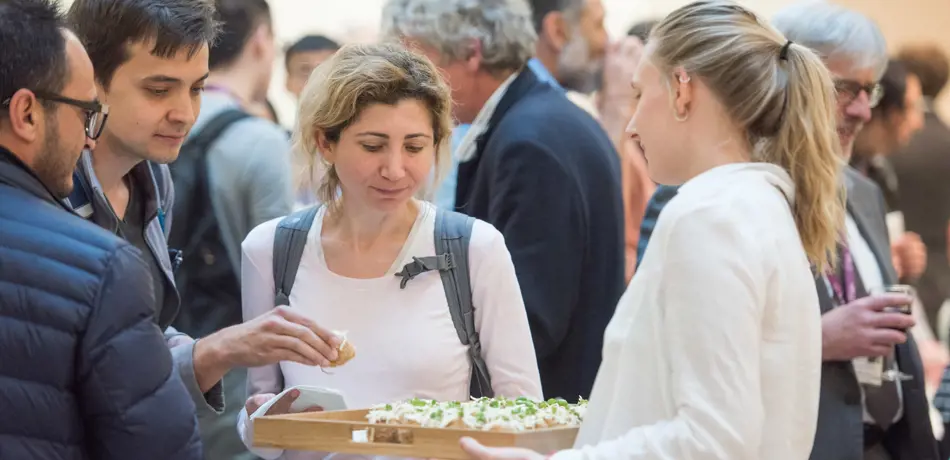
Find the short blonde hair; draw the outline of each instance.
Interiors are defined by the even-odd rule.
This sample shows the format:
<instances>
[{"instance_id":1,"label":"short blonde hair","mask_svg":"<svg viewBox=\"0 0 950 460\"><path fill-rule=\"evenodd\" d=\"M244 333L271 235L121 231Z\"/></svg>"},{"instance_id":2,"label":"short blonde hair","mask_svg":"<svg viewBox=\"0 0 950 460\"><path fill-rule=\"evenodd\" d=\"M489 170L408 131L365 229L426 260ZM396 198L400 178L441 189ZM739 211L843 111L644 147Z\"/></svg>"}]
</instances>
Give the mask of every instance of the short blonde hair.
<instances>
[{"instance_id":1,"label":"short blonde hair","mask_svg":"<svg viewBox=\"0 0 950 460\"><path fill-rule=\"evenodd\" d=\"M346 45L318 67L309 79L302 93L293 138L294 153L298 164L302 165L302 184L312 184L316 182L315 191L319 200L327 205L332 212L339 209L338 193L340 181L334 167L325 160L318 147L318 133L322 132L330 142L338 142L342 131L354 122L366 107L375 104L393 105L403 100L412 99L422 102L427 108L431 117L436 154L435 161L436 169L433 182L428 189L438 183L450 161L450 141L452 126L452 102L450 90L433 63L423 56L395 43Z\"/></svg>"},{"instance_id":2,"label":"short blonde hair","mask_svg":"<svg viewBox=\"0 0 950 460\"><path fill-rule=\"evenodd\" d=\"M796 186L792 211L805 251L813 264L821 269L834 264L836 243L844 224L843 160L836 130L836 97L832 77L819 56L807 47L789 41L776 29L754 13L732 1L706 0L698 1L674 11L653 29L649 41L654 50L650 58L671 79L675 68L681 68L704 82L724 105L731 119L745 130L749 144L755 147L753 160L782 166Z\"/></svg>"}]
</instances>

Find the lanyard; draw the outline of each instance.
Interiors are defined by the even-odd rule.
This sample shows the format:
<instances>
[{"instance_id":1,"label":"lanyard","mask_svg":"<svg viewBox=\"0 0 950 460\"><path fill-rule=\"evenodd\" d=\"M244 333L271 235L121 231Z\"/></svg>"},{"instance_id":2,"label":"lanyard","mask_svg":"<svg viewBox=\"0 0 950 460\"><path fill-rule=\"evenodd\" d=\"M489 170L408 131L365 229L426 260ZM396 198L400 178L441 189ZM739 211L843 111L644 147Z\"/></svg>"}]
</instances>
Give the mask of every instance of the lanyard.
<instances>
[{"instance_id":1,"label":"lanyard","mask_svg":"<svg viewBox=\"0 0 950 460\"><path fill-rule=\"evenodd\" d=\"M856 300L856 285L855 278L856 274L851 251L846 247L842 247L841 263L842 269L841 268L842 275L840 278L832 269L826 276L835 296L835 300L839 306L847 304Z\"/></svg>"}]
</instances>

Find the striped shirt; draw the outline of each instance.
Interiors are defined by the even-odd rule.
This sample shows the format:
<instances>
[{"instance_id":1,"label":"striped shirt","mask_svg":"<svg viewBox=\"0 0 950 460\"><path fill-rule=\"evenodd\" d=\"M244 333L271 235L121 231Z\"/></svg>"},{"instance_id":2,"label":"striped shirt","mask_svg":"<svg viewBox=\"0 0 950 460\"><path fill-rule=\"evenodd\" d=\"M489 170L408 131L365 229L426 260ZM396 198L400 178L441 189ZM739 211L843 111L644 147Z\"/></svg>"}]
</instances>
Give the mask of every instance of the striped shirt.
<instances>
[{"instance_id":1,"label":"striped shirt","mask_svg":"<svg viewBox=\"0 0 950 460\"><path fill-rule=\"evenodd\" d=\"M637 256L637 267L639 267L648 244L649 240L659 218L660 213L667 203L677 194L678 186L671 186L659 185L647 205L640 229L640 236L638 241Z\"/></svg>"}]
</instances>

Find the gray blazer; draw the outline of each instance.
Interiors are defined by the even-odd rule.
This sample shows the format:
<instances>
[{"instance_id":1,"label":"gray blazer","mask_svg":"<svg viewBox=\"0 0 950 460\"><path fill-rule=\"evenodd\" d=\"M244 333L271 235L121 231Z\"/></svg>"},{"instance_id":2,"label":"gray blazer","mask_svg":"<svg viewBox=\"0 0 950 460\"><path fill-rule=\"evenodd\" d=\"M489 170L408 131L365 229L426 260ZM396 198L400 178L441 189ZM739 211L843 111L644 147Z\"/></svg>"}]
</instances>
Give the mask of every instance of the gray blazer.
<instances>
[{"instance_id":1,"label":"gray blazer","mask_svg":"<svg viewBox=\"0 0 950 460\"><path fill-rule=\"evenodd\" d=\"M811 460L863 460L863 409L859 384L850 361L840 362L823 362L818 423ZM902 383L904 416L890 428L883 444L894 460L938 460L937 447L929 417L928 403L924 387L922 366L915 342L910 336L905 344L897 346L896 359L900 370L915 377ZM897 283L897 277L891 261L889 239L885 219L885 207L882 193L876 185L851 168L847 168L846 174L848 210L877 259L885 284ZM818 277L816 283L822 314L830 311L834 306L823 279Z\"/></svg>"},{"instance_id":2,"label":"gray blazer","mask_svg":"<svg viewBox=\"0 0 950 460\"><path fill-rule=\"evenodd\" d=\"M146 224L146 241L154 257L159 261L165 274L166 295L165 302L156 313L157 322L163 331L176 368L197 408L198 419L203 431L206 425L224 411L224 398L220 381L207 393L202 393L196 379L193 360L194 340L170 326L178 310L179 298L175 285L172 264L168 250L167 237L172 221L171 207L174 202L174 192L172 180L167 165L160 165L153 169L146 161L133 168L130 174L147 191L146 215L153 217ZM90 151L84 151L74 174L76 188L86 185L87 204L79 207L71 205L77 190L66 203L79 215L105 229L115 233L119 224L94 172ZM163 176L157 179L152 172L156 171Z\"/></svg>"}]
</instances>

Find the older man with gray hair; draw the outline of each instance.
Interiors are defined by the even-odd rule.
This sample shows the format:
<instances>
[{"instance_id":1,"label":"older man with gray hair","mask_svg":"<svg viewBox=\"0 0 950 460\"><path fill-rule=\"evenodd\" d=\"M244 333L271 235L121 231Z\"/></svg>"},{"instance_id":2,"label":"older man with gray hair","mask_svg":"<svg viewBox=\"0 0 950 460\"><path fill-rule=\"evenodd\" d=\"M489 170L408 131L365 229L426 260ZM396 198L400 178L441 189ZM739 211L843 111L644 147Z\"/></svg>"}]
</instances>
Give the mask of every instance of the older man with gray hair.
<instances>
[{"instance_id":1,"label":"older man with gray hair","mask_svg":"<svg viewBox=\"0 0 950 460\"><path fill-rule=\"evenodd\" d=\"M909 304L913 297L903 296L901 300L880 293L898 282L892 263L882 195L876 185L849 167L845 174L848 197L845 235L839 247L840 261L836 269L817 277L816 283L822 311L823 361L818 427L811 460L937 460L938 452L929 417L921 361L914 339L905 332L915 323L911 315L894 312L894 308ZM878 82L885 70L888 58L885 40L876 24L859 13L824 1L795 4L779 12L772 21L791 41L812 48L823 57L834 78L838 93L838 130L843 156L850 157L856 135L871 118L871 110L880 100L882 93Z\"/></svg>"},{"instance_id":2,"label":"older man with gray hair","mask_svg":"<svg viewBox=\"0 0 950 460\"><path fill-rule=\"evenodd\" d=\"M589 396L601 359L603 334L624 289L623 215L618 157L608 136L594 119L566 98L562 91L542 82L525 65L534 53L537 38L528 5L522 0L390 0L384 9L383 34L419 49L442 69L452 88L457 120L472 125L456 152L459 162L456 210L491 223L503 233L515 266L530 321L545 397L562 397L570 401Z\"/></svg>"}]
</instances>

